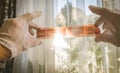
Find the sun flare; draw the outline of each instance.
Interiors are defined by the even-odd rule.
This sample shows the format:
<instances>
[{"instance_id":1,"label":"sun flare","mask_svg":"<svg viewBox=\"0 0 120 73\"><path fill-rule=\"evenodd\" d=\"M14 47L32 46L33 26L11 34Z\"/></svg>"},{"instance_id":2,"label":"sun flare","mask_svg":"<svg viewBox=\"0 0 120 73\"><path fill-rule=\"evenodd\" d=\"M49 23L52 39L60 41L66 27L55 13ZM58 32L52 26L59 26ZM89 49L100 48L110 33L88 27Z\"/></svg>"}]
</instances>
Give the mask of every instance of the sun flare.
<instances>
[{"instance_id":1,"label":"sun flare","mask_svg":"<svg viewBox=\"0 0 120 73\"><path fill-rule=\"evenodd\" d=\"M58 30L57 30L54 37L53 41L53 45L54 47L65 48L70 48L70 47L67 43L66 41L65 43L64 37L60 31Z\"/></svg>"}]
</instances>

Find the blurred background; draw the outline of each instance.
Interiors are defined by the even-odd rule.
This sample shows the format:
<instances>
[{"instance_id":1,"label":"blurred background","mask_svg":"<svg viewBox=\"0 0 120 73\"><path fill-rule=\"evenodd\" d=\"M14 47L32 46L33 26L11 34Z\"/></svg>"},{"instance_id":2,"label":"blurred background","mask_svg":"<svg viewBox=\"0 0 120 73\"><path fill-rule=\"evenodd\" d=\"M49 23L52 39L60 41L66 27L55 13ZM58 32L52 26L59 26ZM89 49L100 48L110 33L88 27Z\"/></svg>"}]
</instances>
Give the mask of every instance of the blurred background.
<instances>
[{"instance_id":1,"label":"blurred background","mask_svg":"<svg viewBox=\"0 0 120 73\"><path fill-rule=\"evenodd\" d=\"M49 39L42 39L42 44L26 51L22 54L10 60L0 62L0 73L120 73L120 49L110 44L106 43L96 43L94 40L95 36L78 37L70 38L64 38L60 35L61 36L57 35L53 38ZM120 8L120 1L118 0L1 0L0 5L0 23L2 24L4 19L11 18L15 18L13 17L19 16L27 12L40 11L42 11L42 14L38 19L34 20L38 24L43 27L54 27L73 26L79 26L89 24L94 24L95 20L100 16L91 13L88 7L90 5L98 6L101 7L105 7L111 10L119 10Z\"/></svg>"}]
</instances>

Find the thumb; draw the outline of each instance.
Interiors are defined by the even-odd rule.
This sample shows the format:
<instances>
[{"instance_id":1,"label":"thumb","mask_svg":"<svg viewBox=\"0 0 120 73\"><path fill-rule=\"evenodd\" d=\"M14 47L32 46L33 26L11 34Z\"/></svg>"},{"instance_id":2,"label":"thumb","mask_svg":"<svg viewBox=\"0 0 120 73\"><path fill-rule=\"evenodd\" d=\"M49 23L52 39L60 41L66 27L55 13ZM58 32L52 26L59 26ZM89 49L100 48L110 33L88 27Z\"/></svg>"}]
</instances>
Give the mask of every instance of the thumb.
<instances>
[{"instance_id":1,"label":"thumb","mask_svg":"<svg viewBox=\"0 0 120 73\"><path fill-rule=\"evenodd\" d=\"M113 34L109 31L111 30L107 30L105 31L101 34L97 36L96 35L95 41L98 42L102 42L100 41L112 43L114 42Z\"/></svg>"},{"instance_id":2,"label":"thumb","mask_svg":"<svg viewBox=\"0 0 120 73\"><path fill-rule=\"evenodd\" d=\"M104 16L105 13L108 12L109 12L109 10L105 8L98 7L90 5L89 8L92 12L99 15Z\"/></svg>"}]
</instances>

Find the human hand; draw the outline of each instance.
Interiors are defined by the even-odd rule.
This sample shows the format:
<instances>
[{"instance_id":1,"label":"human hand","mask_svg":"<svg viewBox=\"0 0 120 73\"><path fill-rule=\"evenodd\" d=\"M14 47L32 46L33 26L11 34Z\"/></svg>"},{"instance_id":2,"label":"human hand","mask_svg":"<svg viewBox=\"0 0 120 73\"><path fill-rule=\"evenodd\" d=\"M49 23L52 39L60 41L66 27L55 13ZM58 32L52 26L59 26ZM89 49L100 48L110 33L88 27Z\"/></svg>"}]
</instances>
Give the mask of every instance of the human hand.
<instances>
[{"instance_id":1,"label":"human hand","mask_svg":"<svg viewBox=\"0 0 120 73\"><path fill-rule=\"evenodd\" d=\"M37 23L32 22L32 20L40 16L41 14L41 12L37 11L36 12L23 14L24 15L14 18L12 18L5 20L3 25L0 29L0 44L6 47L11 51L12 57L13 57L21 53L25 50L29 48L34 47L40 44L41 43L40 39L39 39L34 36L35 34L33 33L33 29L37 29L41 27L36 24Z\"/></svg>"},{"instance_id":2,"label":"human hand","mask_svg":"<svg viewBox=\"0 0 120 73\"><path fill-rule=\"evenodd\" d=\"M97 36L96 36L95 40L96 42L100 42L100 41L112 43L114 45L118 47L120 47L120 13L114 12L111 11L105 8L102 8L93 6L89 6L89 9L94 13L100 15L100 17L96 20L95 25L95 26L99 27L98 26L102 25L102 28L106 30L105 31L99 35Z\"/></svg>"}]
</instances>

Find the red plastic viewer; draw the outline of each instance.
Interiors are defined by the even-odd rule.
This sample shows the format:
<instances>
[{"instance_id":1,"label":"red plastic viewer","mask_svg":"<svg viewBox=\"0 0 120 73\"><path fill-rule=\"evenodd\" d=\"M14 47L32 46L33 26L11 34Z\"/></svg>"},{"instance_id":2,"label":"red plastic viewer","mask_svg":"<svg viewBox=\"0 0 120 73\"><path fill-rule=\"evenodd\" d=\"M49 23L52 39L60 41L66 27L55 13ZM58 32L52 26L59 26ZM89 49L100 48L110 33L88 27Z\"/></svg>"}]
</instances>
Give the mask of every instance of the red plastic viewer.
<instances>
[{"instance_id":1,"label":"red plastic viewer","mask_svg":"<svg viewBox=\"0 0 120 73\"><path fill-rule=\"evenodd\" d=\"M59 33L58 32L62 34L63 36L67 38L78 37L92 36L96 36L96 35L100 34L100 31L98 27L94 26L94 24L90 24L88 25L75 26L61 27L51 27L39 28L37 31L37 37L40 38L38 37L45 38L50 38L54 37L55 33Z\"/></svg>"}]
</instances>

